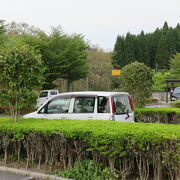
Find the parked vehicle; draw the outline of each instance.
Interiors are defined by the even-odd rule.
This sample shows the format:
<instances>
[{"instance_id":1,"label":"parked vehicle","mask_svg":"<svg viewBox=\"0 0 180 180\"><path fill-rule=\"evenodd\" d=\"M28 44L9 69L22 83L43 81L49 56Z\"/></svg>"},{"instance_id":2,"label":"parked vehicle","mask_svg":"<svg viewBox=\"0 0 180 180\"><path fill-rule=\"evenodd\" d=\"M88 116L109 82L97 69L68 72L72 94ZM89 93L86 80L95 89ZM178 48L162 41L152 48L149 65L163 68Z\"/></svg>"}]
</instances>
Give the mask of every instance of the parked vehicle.
<instances>
[{"instance_id":1,"label":"parked vehicle","mask_svg":"<svg viewBox=\"0 0 180 180\"><path fill-rule=\"evenodd\" d=\"M133 106L132 101L128 93L122 92L89 92L80 92L62 93L50 99L46 102L36 111L29 114L22 116L25 118L36 118L59 119L74 119L85 120L89 119L98 120L108 120L128 122L134 122L134 117Z\"/></svg>"},{"instance_id":2,"label":"parked vehicle","mask_svg":"<svg viewBox=\"0 0 180 180\"><path fill-rule=\"evenodd\" d=\"M176 87L173 92L172 95L171 99L172 101L179 100L180 100L180 87Z\"/></svg>"},{"instance_id":3,"label":"parked vehicle","mask_svg":"<svg viewBox=\"0 0 180 180\"><path fill-rule=\"evenodd\" d=\"M56 95L60 93L59 92L58 90L45 90L41 91L41 92L38 98L36 107L38 108L47 101L47 100Z\"/></svg>"}]
</instances>

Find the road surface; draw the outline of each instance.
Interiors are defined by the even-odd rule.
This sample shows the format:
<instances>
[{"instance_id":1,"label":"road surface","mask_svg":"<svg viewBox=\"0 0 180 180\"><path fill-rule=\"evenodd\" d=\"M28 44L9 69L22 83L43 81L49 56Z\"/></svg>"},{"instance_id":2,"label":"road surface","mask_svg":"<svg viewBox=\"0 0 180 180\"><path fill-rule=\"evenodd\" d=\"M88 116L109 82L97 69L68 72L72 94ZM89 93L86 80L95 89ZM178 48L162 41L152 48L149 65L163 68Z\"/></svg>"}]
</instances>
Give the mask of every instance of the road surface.
<instances>
[{"instance_id":1,"label":"road surface","mask_svg":"<svg viewBox=\"0 0 180 180\"><path fill-rule=\"evenodd\" d=\"M19 175L17 174L9 173L0 171L0 180L38 180L36 179L31 177Z\"/></svg>"}]
</instances>

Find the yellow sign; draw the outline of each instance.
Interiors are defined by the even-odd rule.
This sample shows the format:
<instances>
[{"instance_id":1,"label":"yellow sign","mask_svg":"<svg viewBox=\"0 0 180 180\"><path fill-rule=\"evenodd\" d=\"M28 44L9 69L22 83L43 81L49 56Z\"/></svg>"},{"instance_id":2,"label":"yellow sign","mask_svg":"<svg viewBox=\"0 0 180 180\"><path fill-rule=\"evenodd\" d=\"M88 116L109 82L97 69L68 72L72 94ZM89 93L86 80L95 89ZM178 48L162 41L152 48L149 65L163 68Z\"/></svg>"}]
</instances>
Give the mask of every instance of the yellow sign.
<instances>
[{"instance_id":1,"label":"yellow sign","mask_svg":"<svg viewBox=\"0 0 180 180\"><path fill-rule=\"evenodd\" d=\"M112 74L113 76L117 76L121 74L121 70L112 70Z\"/></svg>"}]
</instances>

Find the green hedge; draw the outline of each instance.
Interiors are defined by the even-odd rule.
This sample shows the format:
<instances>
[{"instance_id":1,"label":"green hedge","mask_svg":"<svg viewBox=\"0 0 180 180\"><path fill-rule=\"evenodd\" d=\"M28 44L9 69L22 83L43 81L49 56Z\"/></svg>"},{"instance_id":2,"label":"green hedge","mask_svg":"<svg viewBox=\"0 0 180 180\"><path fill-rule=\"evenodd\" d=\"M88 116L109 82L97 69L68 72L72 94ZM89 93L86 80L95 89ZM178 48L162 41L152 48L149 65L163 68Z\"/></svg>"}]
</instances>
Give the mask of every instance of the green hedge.
<instances>
[{"instance_id":1,"label":"green hedge","mask_svg":"<svg viewBox=\"0 0 180 180\"><path fill-rule=\"evenodd\" d=\"M176 124L180 124L180 109L178 108L137 108L135 111L136 122L154 123L159 123Z\"/></svg>"},{"instance_id":2,"label":"green hedge","mask_svg":"<svg viewBox=\"0 0 180 180\"><path fill-rule=\"evenodd\" d=\"M173 107L178 108L180 108L180 101L172 101L171 103Z\"/></svg>"},{"instance_id":3,"label":"green hedge","mask_svg":"<svg viewBox=\"0 0 180 180\"><path fill-rule=\"evenodd\" d=\"M0 118L0 148L1 156L4 155L4 159L6 164L8 159L15 156L19 161L23 157L27 162L27 168L32 164L37 163L38 168L45 165L52 168L57 167L63 169L73 165L77 161L91 159L97 162L102 163L108 166L113 170L118 170L124 179L130 175L138 173L138 176L143 180L148 179L150 172L149 168L151 168L155 179L158 179L161 175L170 177L176 179L180 178L179 176L180 172L180 125L176 125L139 123L124 123L111 121L81 120L59 120L37 119L22 119L16 123L7 118Z\"/></svg>"}]
</instances>

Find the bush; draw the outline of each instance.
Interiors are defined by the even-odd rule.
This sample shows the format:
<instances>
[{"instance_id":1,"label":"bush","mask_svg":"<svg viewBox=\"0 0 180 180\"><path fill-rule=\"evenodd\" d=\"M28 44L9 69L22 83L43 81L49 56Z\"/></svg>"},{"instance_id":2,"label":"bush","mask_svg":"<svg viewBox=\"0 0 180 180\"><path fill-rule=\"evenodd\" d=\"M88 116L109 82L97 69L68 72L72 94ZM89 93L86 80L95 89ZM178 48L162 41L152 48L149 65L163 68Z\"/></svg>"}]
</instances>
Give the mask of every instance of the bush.
<instances>
[{"instance_id":1,"label":"bush","mask_svg":"<svg viewBox=\"0 0 180 180\"><path fill-rule=\"evenodd\" d=\"M122 72L120 75L120 80L123 91L127 92L132 96L133 102L135 107L144 107L148 98L149 98L151 94L152 80L152 74L151 69L144 64L136 61L130 64L125 66L122 68Z\"/></svg>"},{"instance_id":2,"label":"bush","mask_svg":"<svg viewBox=\"0 0 180 180\"><path fill-rule=\"evenodd\" d=\"M4 155L5 164L10 157L17 156L19 161L21 156L22 157L27 160L27 167L35 163L40 168L42 164L48 167L66 169L66 168L74 165L74 162L90 159L109 167L113 171L119 171L119 173L122 177L123 180L131 174L136 174L137 171L139 177L144 180L148 178L150 173L148 168L152 168L154 179L158 179L159 174L163 172L172 179L176 179L180 178L179 176L180 156L179 158L180 150L179 146L180 142L180 126L178 125L157 124L141 123L125 123L112 121L78 120L59 120L37 119L22 119L16 123L7 118L0 118L0 143L1 155Z\"/></svg>"},{"instance_id":3,"label":"bush","mask_svg":"<svg viewBox=\"0 0 180 180\"><path fill-rule=\"evenodd\" d=\"M180 124L180 109L176 108L136 108L135 111L135 116L136 122L154 123L159 123L176 124Z\"/></svg>"},{"instance_id":4,"label":"bush","mask_svg":"<svg viewBox=\"0 0 180 180\"><path fill-rule=\"evenodd\" d=\"M113 179L118 179L119 176L114 172L113 172L108 168L106 167L102 164L101 163L99 164L91 160L85 160L80 162L78 161L76 162L73 167L67 169L64 171L55 173L57 174L57 176L68 178L72 178L76 180L96 180Z\"/></svg>"},{"instance_id":5,"label":"bush","mask_svg":"<svg viewBox=\"0 0 180 180\"><path fill-rule=\"evenodd\" d=\"M176 108L180 108L180 101L173 101L172 104L172 106Z\"/></svg>"}]
</instances>

